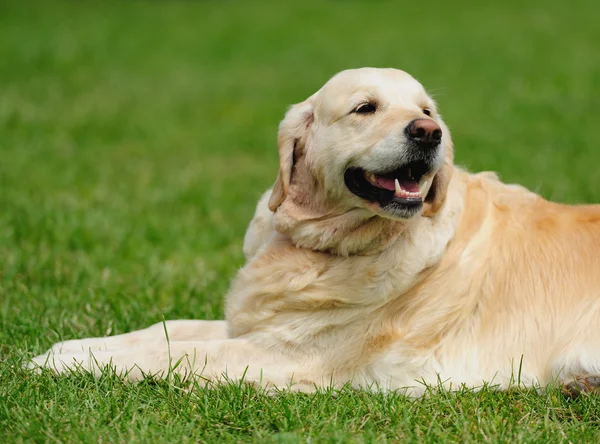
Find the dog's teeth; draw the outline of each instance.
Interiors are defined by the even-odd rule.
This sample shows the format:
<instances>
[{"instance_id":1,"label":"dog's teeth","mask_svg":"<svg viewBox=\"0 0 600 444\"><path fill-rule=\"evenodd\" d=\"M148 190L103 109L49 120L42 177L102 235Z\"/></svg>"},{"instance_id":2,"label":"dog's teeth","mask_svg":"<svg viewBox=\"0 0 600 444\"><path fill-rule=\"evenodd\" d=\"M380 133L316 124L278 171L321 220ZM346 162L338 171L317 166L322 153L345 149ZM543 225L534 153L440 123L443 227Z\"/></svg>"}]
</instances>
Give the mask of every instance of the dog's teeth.
<instances>
[{"instance_id":1,"label":"dog's teeth","mask_svg":"<svg viewBox=\"0 0 600 444\"><path fill-rule=\"evenodd\" d=\"M396 177L395 182L395 193L396 195L400 195L402 194L402 190L399 183L398 179Z\"/></svg>"}]
</instances>

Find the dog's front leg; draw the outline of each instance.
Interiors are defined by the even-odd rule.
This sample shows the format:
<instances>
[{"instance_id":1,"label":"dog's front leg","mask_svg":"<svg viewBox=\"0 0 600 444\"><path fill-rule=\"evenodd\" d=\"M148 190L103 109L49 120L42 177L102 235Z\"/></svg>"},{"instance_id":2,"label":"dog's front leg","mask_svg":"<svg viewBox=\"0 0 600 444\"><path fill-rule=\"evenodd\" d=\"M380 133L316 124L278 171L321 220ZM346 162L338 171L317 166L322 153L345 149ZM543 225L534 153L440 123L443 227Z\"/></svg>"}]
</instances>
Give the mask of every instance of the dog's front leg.
<instances>
[{"instance_id":1,"label":"dog's front leg","mask_svg":"<svg viewBox=\"0 0 600 444\"><path fill-rule=\"evenodd\" d=\"M113 336L68 340L54 344L48 352L35 358L37 361L44 360L49 353L59 354L63 353L89 351L108 351L140 346L150 342L154 343L162 341L197 341L221 339L227 339L227 321L180 320L173 320L158 323L147 328L123 334Z\"/></svg>"},{"instance_id":2,"label":"dog's front leg","mask_svg":"<svg viewBox=\"0 0 600 444\"><path fill-rule=\"evenodd\" d=\"M314 385L312 380L307 380L306 365L300 366L278 352L261 347L244 338L198 341L144 341L132 346L110 350L57 352L51 351L46 354L33 359L34 365L48 368L59 373L82 369L98 375L104 370L110 367L118 373L132 380L137 380L149 375L164 377L174 373L184 376L196 376L208 381L241 380L271 387L286 387L299 381L301 390L310 390ZM296 372L300 367L305 371L301 374Z\"/></svg>"}]
</instances>

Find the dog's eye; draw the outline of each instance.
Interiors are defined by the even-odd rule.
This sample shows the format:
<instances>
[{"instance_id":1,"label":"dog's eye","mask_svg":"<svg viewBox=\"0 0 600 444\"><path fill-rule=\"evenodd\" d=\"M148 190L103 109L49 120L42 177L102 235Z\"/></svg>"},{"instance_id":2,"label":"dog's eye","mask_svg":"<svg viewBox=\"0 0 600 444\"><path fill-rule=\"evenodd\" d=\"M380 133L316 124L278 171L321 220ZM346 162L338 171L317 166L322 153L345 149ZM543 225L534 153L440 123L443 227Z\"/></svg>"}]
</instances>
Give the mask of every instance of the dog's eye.
<instances>
[{"instance_id":1,"label":"dog's eye","mask_svg":"<svg viewBox=\"0 0 600 444\"><path fill-rule=\"evenodd\" d=\"M367 102L369 103L364 103L355 108L353 112L359 114L367 114L374 113L376 110L376 105L373 103Z\"/></svg>"},{"instance_id":2,"label":"dog's eye","mask_svg":"<svg viewBox=\"0 0 600 444\"><path fill-rule=\"evenodd\" d=\"M427 116L431 116L431 112L430 109L426 108L425 108L422 110L425 115Z\"/></svg>"}]
</instances>

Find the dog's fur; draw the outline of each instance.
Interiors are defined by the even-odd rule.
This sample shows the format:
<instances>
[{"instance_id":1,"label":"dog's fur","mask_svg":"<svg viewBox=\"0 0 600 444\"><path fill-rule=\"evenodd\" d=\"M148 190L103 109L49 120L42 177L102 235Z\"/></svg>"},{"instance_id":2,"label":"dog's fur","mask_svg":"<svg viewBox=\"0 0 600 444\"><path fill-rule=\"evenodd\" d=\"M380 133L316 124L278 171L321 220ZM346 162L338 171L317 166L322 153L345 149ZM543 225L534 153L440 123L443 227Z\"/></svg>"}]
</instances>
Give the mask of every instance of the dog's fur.
<instances>
[{"instance_id":1,"label":"dog's fur","mask_svg":"<svg viewBox=\"0 0 600 444\"><path fill-rule=\"evenodd\" d=\"M213 380L242 378L265 386L308 390L329 385L397 389L404 388L415 397L423 392L423 383L476 387L487 381L504 388L517 379L530 386L600 373L600 206L569 206L552 203L519 186L502 184L493 173L469 174L453 165L453 144L433 101L415 79L400 70L366 68L341 72L307 100L292 107L281 124L279 134L280 170L274 187L261 198L243 244L247 262L236 277L226 299L226 321L171 321L121 336L68 341L54 345L48 353L34 358L34 363L60 371L79 366L96 372L109 363L135 380L145 374L166 375L168 370ZM444 132L426 189L423 209L411 218L391 217L376 204L357 197L344 184L344 170L351 164L374 170L403 155L407 148L403 130L412 119L422 118L425 107ZM360 116L351 112L366 97L380 105L374 115Z\"/></svg>"}]
</instances>

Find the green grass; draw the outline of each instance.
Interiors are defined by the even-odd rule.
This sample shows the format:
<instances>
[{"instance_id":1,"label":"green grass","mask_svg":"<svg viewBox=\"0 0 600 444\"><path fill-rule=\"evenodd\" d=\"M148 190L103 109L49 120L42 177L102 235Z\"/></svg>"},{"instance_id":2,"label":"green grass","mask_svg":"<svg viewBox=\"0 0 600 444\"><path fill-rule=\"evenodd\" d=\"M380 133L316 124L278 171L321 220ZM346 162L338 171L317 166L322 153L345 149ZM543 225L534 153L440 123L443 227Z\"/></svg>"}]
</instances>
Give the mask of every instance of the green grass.
<instances>
[{"instance_id":1,"label":"green grass","mask_svg":"<svg viewBox=\"0 0 600 444\"><path fill-rule=\"evenodd\" d=\"M600 134L600 32L597 1L412 2L403 6L391 1L326 1L284 2L0 2L0 442L108 442L270 441L285 442L386 441L600 442L600 401L596 397L567 401L554 389L543 395L529 390L438 393L413 402L399 395L371 394L346 390L309 395L283 394L271 398L249 387L230 386L207 391L179 382L124 383L109 374L97 381L87 376L61 377L28 374L19 364L58 340L121 333L149 325L165 318L220 318L228 283L242 263L241 241L258 196L274 181L277 163L275 137L277 125L288 104L303 100L340 69L363 66L396 66L411 72L433 92L454 135L458 162L473 170L496 169L506 181L522 183L549 198L567 202L600 202L600 170L597 165Z\"/></svg>"}]
</instances>

